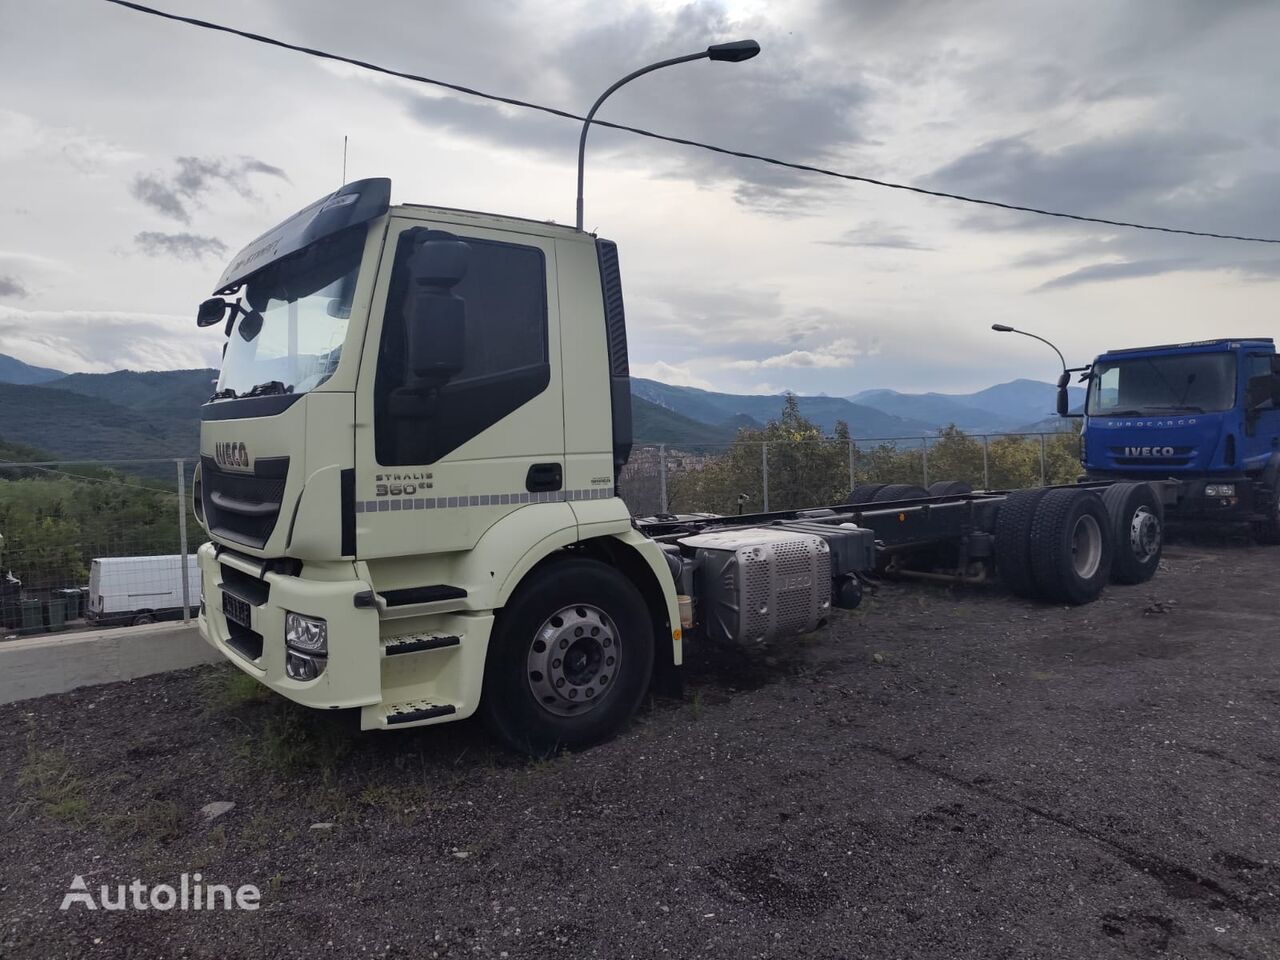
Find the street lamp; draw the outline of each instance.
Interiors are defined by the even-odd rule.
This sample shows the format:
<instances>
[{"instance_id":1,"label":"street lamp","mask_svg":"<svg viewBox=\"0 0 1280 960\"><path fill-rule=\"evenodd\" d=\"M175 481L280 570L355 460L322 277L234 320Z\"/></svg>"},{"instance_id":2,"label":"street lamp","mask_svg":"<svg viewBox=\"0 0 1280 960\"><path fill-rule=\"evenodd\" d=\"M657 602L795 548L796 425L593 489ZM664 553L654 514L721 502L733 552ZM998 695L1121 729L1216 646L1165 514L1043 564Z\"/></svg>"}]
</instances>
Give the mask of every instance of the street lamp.
<instances>
[{"instance_id":1,"label":"street lamp","mask_svg":"<svg viewBox=\"0 0 1280 960\"><path fill-rule=\"evenodd\" d=\"M712 45L704 51L656 62L633 72L617 81L602 93L592 106L585 119L580 136L577 171L576 224L578 230L583 230L583 191L585 148L588 129L596 113L604 101L615 91L633 79L665 67L700 59L729 62L740 62L756 56L760 51L760 45L754 40L743 40Z\"/></svg>"},{"instance_id":2,"label":"street lamp","mask_svg":"<svg viewBox=\"0 0 1280 960\"><path fill-rule=\"evenodd\" d=\"M1075 372L1088 368L1078 368L1068 369L1062 353L1052 342L1038 335L1000 323L993 323L991 327L993 331L1004 333L1017 333L1037 340L1049 346L1057 355L1063 368L1057 383L1057 414L1062 417L1074 417L1079 415L1069 413L1070 400L1068 390L1071 372Z\"/></svg>"},{"instance_id":3,"label":"street lamp","mask_svg":"<svg viewBox=\"0 0 1280 960\"><path fill-rule=\"evenodd\" d=\"M1064 372L1067 370L1065 360L1061 352L1053 343L1046 339L1033 333L1018 329L1005 324L994 323L991 328L993 331L1005 333L1011 332L1016 333L1038 340L1053 349L1058 356Z\"/></svg>"}]
</instances>

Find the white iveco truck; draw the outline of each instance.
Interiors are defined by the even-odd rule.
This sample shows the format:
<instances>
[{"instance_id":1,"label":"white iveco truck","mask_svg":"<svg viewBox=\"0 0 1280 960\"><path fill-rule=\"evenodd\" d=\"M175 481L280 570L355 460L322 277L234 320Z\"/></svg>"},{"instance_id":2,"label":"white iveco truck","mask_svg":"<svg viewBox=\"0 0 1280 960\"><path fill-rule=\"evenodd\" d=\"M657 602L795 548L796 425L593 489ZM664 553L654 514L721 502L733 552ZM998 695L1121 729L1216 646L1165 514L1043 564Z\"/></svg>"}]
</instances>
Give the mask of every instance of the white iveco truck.
<instances>
[{"instance_id":1,"label":"white iveco truck","mask_svg":"<svg viewBox=\"0 0 1280 960\"><path fill-rule=\"evenodd\" d=\"M457 210L390 204L390 181L373 178L346 185L267 232L237 255L198 314L200 326L225 325L224 361L216 392L201 409L201 460L195 484L195 508L211 539L199 551L203 590L199 621L203 636L234 664L284 696L314 708L358 708L363 729L401 728L457 720L480 711L506 743L535 752L599 741L624 725L655 678L674 675L687 641L754 643L815 629L835 607L857 605L860 573L872 568L973 581L999 564L1016 590L1069 602L1090 601L1113 575L1112 551L1134 509L1160 507L1144 484L1110 513L1097 493L1079 488L1006 495L890 487L856 491L848 505L745 517L630 517L616 486L631 445L628 358L615 244L569 227ZM1143 567L1125 579L1145 579L1158 561L1159 542L1144 544Z\"/></svg>"}]
</instances>

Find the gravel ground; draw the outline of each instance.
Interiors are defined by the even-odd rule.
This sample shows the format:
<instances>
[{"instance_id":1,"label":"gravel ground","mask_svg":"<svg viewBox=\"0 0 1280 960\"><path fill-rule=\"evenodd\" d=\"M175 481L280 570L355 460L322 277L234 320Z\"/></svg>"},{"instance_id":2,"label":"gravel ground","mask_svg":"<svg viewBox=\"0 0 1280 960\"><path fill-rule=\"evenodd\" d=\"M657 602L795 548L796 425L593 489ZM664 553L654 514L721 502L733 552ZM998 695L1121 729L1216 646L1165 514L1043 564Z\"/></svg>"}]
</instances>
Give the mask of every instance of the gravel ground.
<instances>
[{"instance_id":1,"label":"gravel ground","mask_svg":"<svg viewBox=\"0 0 1280 960\"><path fill-rule=\"evenodd\" d=\"M249 697L227 668L203 668L0 707L0 956L13 957L727 957L1280 957L1280 838L1277 834L1280 692L1274 550L1201 538L1171 546L1158 579L1142 587L1110 588L1099 603L1071 610L1017 601L995 590L890 584L824 632L746 658L699 658L689 667L684 702L656 699L618 741L537 764L501 753L474 723L358 736L341 719ZM261 887L257 912L59 911L74 874L95 890L103 883L176 883L185 870L211 882ZM236 806L207 823L200 808L218 800Z\"/></svg>"}]
</instances>

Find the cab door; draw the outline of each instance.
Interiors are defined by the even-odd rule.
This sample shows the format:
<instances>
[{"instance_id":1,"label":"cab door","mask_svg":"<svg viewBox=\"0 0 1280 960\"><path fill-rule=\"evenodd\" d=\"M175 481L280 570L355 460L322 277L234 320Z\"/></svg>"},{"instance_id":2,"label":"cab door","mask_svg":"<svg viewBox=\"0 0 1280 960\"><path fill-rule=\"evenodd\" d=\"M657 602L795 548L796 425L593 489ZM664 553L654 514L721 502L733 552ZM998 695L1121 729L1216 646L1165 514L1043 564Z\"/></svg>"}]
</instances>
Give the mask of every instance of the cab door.
<instances>
[{"instance_id":1,"label":"cab door","mask_svg":"<svg viewBox=\"0 0 1280 960\"><path fill-rule=\"evenodd\" d=\"M1280 450L1280 410L1275 401L1274 382L1280 371L1280 358L1264 351L1251 351L1244 356L1244 432L1243 445L1245 470L1263 469L1273 453Z\"/></svg>"},{"instance_id":2,"label":"cab door","mask_svg":"<svg viewBox=\"0 0 1280 960\"><path fill-rule=\"evenodd\" d=\"M466 550L474 546L484 532L504 516L527 505L562 500L565 449L554 241L540 236L459 224L393 217L375 287L358 384L355 485L357 556L364 559ZM409 291L409 255L426 239L441 239L442 232L468 244L466 276L452 289L465 303L464 342L461 369L436 390L420 391L408 366L405 307Z\"/></svg>"}]
</instances>

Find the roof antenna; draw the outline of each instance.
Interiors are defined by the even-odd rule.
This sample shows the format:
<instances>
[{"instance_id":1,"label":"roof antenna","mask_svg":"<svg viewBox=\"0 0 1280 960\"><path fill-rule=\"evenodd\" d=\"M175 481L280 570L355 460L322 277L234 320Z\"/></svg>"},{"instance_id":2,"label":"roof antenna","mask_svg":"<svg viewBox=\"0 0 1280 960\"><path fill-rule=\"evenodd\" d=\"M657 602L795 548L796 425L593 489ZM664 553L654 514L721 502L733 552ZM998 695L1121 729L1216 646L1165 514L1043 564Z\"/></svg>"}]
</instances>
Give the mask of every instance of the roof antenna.
<instances>
[{"instance_id":1,"label":"roof antenna","mask_svg":"<svg viewBox=\"0 0 1280 960\"><path fill-rule=\"evenodd\" d=\"M341 185L345 185L347 181L347 149L348 139L347 135L344 135L343 148L342 177L342 181Z\"/></svg>"}]
</instances>

